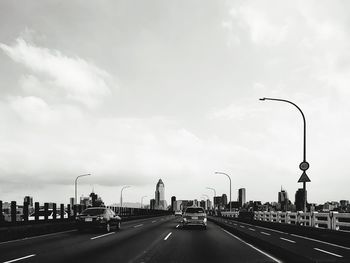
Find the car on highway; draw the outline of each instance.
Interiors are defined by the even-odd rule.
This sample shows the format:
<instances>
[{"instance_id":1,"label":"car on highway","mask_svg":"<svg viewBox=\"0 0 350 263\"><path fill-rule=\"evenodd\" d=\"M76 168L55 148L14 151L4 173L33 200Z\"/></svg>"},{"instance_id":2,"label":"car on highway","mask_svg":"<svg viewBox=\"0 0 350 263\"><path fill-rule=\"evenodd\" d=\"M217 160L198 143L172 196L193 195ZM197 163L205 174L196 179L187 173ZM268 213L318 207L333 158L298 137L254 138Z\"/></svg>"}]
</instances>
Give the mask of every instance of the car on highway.
<instances>
[{"instance_id":1,"label":"car on highway","mask_svg":"<svg viewBox=\"0 0 350 263\"><path fill-rule=\"evenodd\" d=\"M76 217L76 221L78 230L81 231L87 229L97 228L105 230L106 232L110 232L112 227L116 227L114 228L119 229L121 228L121 218L117 215L116 215L114 211L109 208L103 207L92 207L84 210L81 214Z\"/></svg>"},{"instance_id":2,"label":"car on highway","mask_svg":"<svg viewBox=\"0 0 350 263\"><path fill-rule=\"evenodd\" d=\"M182 222L181 222L183 227L190 226L202 226L205 230L207 226L207 216L205 210L201 207L195 207L191 206L193 207L187 207L185 211L182 216Z\"/></svg>"},{"instance_id":3,"label":"car on highway","mask_svg":"<svg viewBox=\"0 0 350 263\"><path fill-rule=\"evenodd\" d=\"M38 213L38 219L40 220L44 220L45 218L45 213L50 221L51 220L53 219L53 215L54 213L53 209L48 209L46 213L44 209L39 209ZM29 221L34 221L36 213L35 212L31 214L30 214L28 218ZM60 210L56 210L56 219L60 219L61 217L61 212ZM68 214L65 210L64 213L64 218L68 218Z\"/></svg>"},{"instance_id":4,"label":"car on highway","mask_svg":"<svg viewBox=\"0 0 350 263\"><path fill-rule=\"evenodd\" d=\"M175 211L174 215L177 216L182 216L182 211Z\"/></svg>"}]
</instances>

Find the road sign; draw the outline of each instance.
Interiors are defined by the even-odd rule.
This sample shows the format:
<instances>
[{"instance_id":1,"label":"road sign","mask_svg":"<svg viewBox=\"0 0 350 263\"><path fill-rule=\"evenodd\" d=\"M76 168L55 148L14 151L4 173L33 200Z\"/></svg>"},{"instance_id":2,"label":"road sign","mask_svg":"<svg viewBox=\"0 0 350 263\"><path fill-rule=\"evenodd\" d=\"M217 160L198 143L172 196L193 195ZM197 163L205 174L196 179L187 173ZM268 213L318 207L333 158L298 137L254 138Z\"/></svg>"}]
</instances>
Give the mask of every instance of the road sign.
<instances>
[{"instance_id":1,"label":"road sign","mask_svg":"<svg viewBox=\"0 0 350 263\"><path fill-rule=\"evenodd\" d=\"M308 170L310 165L309 164L308 162L304 161L300 163L299 168L303 171L304 171Z\"/></svg>"},{"instance_id":2,"label":"road sign","mask_svg":"<svg viewBox=\"0 0 350 263\"><path fill-rule=\"evenodd\" d=\"M311 181L307 175L305 171L304 171L300 178L299 178L298 182L311 182Z\"/></svg>"}]
</instances>

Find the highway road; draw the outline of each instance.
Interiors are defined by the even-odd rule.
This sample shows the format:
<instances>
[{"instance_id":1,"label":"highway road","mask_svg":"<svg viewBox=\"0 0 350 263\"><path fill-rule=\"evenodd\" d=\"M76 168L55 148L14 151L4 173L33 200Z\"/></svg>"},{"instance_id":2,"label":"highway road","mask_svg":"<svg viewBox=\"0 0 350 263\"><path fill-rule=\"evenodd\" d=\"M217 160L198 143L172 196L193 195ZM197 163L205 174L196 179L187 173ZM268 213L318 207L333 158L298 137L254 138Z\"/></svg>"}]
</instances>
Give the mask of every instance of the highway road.
<instances>
[{"instance_id":1,"label":"highway road","mask_svg":"<svg viewBox=\"0 0 350 263\"><path fill-rule=\"evenodd\" d=\"M0 262L85 262L209 262L280 262L279 260L265 252L245 242L210 221L206 230L198 228L182 229L179 225L179 219L172 216L167 216L134 221L125 222L120 230L107 233L92 231L80 233L74 230L19 240L0 243Z\"/></svg>"},{"instance_id":2,"label":"highway road","mask_svg":"<svg viewBox=\"0 0 350 263\"><path fill-rule=\"evenodd\" d=\"M218 218L210 217L214 220L225 224L227 229L234 233L238 233L247 237L255 242L259 242L271 249L276 246L285 255L289 255L288 261L293 261L293 255L295 256L294 261L298 262L302 260L305 262L350 262L350 248L348 247L307 237L307 236L293 234L259 226L223 218Z\"/></svg>"}]
</instances>

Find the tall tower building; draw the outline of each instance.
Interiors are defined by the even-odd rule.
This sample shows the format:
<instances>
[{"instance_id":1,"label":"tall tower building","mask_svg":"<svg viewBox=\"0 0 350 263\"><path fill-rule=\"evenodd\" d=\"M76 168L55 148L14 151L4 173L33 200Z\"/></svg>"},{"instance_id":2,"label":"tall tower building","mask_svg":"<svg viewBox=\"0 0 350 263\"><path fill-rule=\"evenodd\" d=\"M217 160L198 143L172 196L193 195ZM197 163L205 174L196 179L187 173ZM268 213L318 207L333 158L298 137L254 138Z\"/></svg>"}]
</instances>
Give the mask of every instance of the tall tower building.
<instances>
[{"instance_id":1,"label":"tall tower building","mask_svg":"<svg viewBox=\"0 0 350 263\"><path fill-rule=\"evenodd\" d=\"M167 205L165 199L165 187L163 182L160 178L156 186L155 197L155 207L156 209L165 210Z\"/></svg>"},{"instance_id":2,"label":"tall tower building","mask_svg":"<svg viewBox=\"0 0 350 263\"><path fill-rule=\"evenodd\" d=\"M176 200L176 198L177 197L173 196L171 198L171 211L175 211L174 204Z\"/></svg>"},{"instance_id":3,"label":"tall tower building","mask_svg":"<svg viewBox=\"0 0 350 263\"><path fill-rule=\"evenodd\" d=\"M282 212L283 211L287 211L288 209L288 195L286 191L282 189L282 188L281 186L281 190L282 191L278 192L278 203L280 204Z\"/></svg>"},{"instance_id":4,"label":"tall tower building","mask_svg":"<svg viewBox=\"0 0 350 263\"><path fill-rule=\"evenodd\" d=\"M304 199L307 194L307 191L304 195L304 190L303 188L299 188L296 193L295 196L295 200L296 210L298 211L302 211L304 208ZM307 198L306 199L307 201Z\"/></svg>"},{"instance_id":5,"label":"tall tower building","mask_svg":"<svg viewBox=\"0 0 350 263\"><path fill-rule=\"evenodd\" d=\"M238 191L238 197L239 207L243 207L246 202L246 189L244 188L240 188Z\"/></svg>"},{"instance_id":6,"label":"tall tower building","mask_svg":"<svg viewBox=\"0 0 350 263\"><path fill-rule=\"evenodd\" d=\"M33 207L33 197L29 196L25 196L24 198L24 202L26 202L27 203L29 207Z\"/></svg>"}]
</instances>

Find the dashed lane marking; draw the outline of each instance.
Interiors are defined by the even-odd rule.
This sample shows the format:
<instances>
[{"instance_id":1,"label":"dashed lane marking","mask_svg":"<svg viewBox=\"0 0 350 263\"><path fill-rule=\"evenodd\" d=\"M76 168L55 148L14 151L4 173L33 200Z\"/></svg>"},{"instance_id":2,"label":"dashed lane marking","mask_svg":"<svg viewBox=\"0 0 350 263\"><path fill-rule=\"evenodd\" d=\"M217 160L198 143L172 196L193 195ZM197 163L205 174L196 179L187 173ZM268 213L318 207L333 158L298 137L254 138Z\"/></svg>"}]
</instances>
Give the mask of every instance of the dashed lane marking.
<instances>
[{"instance_id":1,"label":"dashed lane marking","mask_svg":"<svg viewBox=\"0 0 350 263\"><path fill-rule=\"evenodd\" d=\"M171 231L164 239L165 240L167 240L170 236L172 233Z\"/></svg>"},{"instance_id":2,"label":"dashed lane marking","mask_svg":"<svg viewBox=\"0 0 350 263\"><path fill-rule=\"evenodd\" d=\"M275 261L275 262L282 263L282 262L269 254L257 248L249 243L248 243L244 241L240 238L227 231L226 230L221 228L224 232L235 238L243 243L247 245L264 255Z\"/></svg>"},{"instance_id":3,"label":"dashed lane marking","mask_svg":"<svg viewBox=\"0 0 350 263\"><path fill-rule=\"evenodd\" d=\"M265 235L271 236L270 235L272 234L264 232L259 232L261 233Z\"/></svg>"},{"instance_id":4,"label":"dashed lane marking","mask_svg":"<svg viewBox=\"0 0 350 263\"><path fill-rule=\"evenodd\" d=\"M114 234L116 232L112 232L102 235L90 238L92 240L93 240L104 237L110 235Z\"/></svg>"},{"instance_id":5,"label":"dashed lane marking","mask_svg":"<svg viewBox=\"0 0 350 263\"><path fill-rule=\"evenodd\" d=\"M155 220L150 223L154 223L158 221L156 220Z\"/></svg>"},{"instance_id":6,"label":"dashed lane marking","mask_svg":"<svg viewBox=\"0 0 350 263\"><path fill-rule=\"evenodd\" d=\"M348 247L343 246L327 242L318 240L317 239L309 238L307 237L294 234L291 234L291 236L302 238L304 239L313 241L318 242L324 244L330 245L331 246L338 247L343 249L350 250L350 248Z\"/></svg>"},{"instance_id":7,"label":"dashed lane marking","mask_svg":"<svg viewBox=\"0 0 350 263\"><path fill-rule=\"evenodd\" d=\"M143 224L138 224L140 225L135 225L134 228L137 228L143 226Z\"/></svg>"},{"instance_id":8,"label":"dashed lane marking","mask_svg":"<svg viewBox=\"0 0 350 263\"><path fill-rule=\"evenodd\" d=\"M295 241L288 239L280 237L280 239L291 243L297 243Z\"/></svg>"},{"instance_id":9,"label":"dashed lane marking","mask_svg":"<svg viewBox=\"0 0 350 263\"><path fill-rule=\"evenodd\" d=\"M179 227L179 223L176 227L177 229Z\"/></svg>"},{"instance_id":10,"label":"dashed lane marking","mask_svg":"<svg viewBox=\"0 0 350 263\"><path fill-rule=\"evenodd\" d=\"M252 228L247 228L252 231L256 231L256 230Z\"/></svg>"},{"instance_id":11,"label":"dashed lane marking","mask_svg":"<svg viewBox=\"0 0 350 263\"><path fill-rule=\"evenodd\" d=\"M327 254L332 255L336 257L342 258L343 256L337 254L327 251L317 248L313 248L316 250Z\"/></svg>"},{"instance_id":12,"label":"dashed lane marking","mask_svg":"<svg viewBox=\"0 0 350 263\"><path fill-rule=\"evenodd\" d=\"M19 258L3 262L4 263L9 263L18 261L32 257L36 256L36 254L33 254Z\"/></svg>"}]
</instances>

